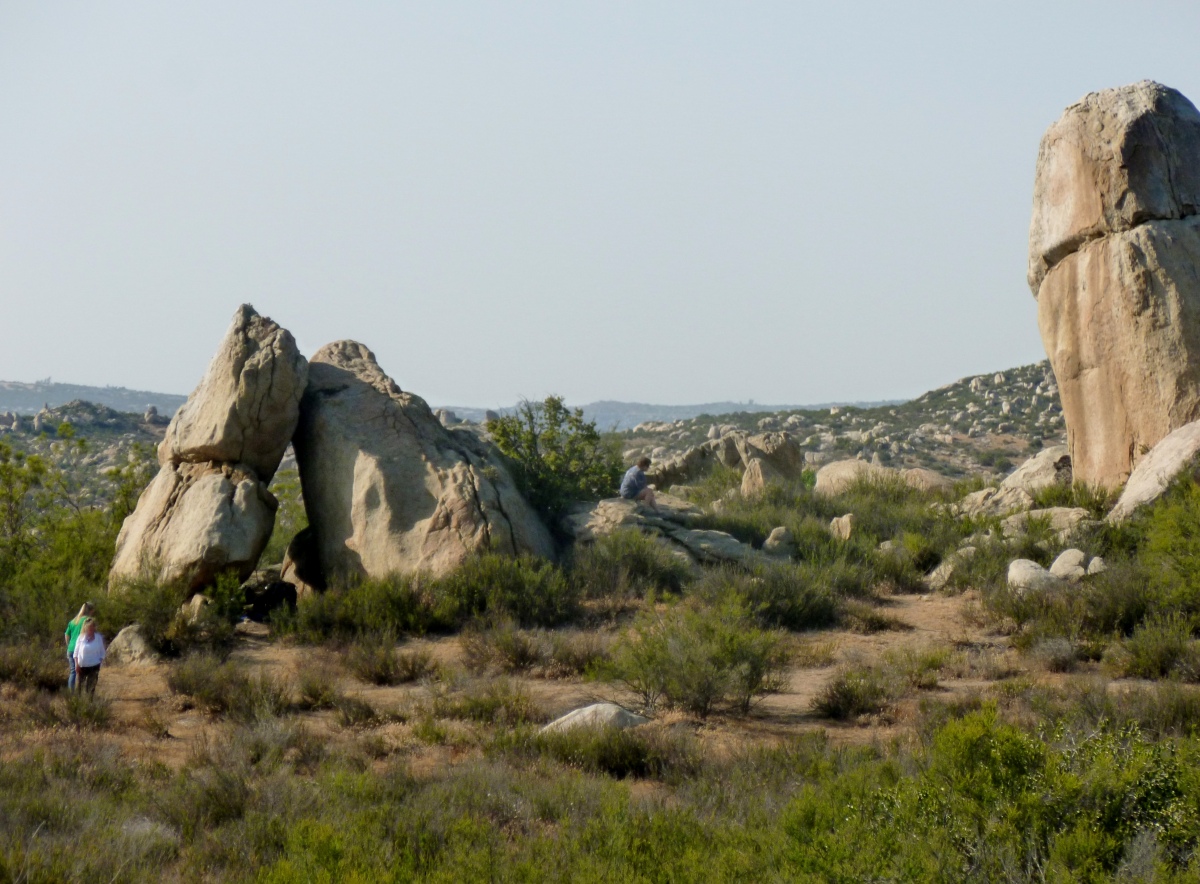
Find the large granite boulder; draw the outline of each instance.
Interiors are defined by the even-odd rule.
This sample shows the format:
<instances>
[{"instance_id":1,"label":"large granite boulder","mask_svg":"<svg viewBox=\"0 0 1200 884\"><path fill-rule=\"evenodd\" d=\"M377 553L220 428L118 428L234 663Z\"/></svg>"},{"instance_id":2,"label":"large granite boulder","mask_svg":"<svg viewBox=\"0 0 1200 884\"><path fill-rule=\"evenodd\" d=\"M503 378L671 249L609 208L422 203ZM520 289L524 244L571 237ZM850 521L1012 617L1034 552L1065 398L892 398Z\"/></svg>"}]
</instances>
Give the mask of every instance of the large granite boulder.
<instances>
[{"instance_id":1,"label":"large granite boulder","mask_svg":"<svg viewBox=\"0 0 1200 884\"><path fill-rule=\"evenodd\" d=\"M263 482L271 481L296 428L301 397L307 381L307 362L298 350L291 334L268 318L258 315L250 305L240 306L201 383L175 415L159 448L160 464L212 462L240 463L252 468Z\"/></svg>"},{"instance_id":2,"label":"large granite boulder","mask_svg":"<svg viewBox=\"0 0 1200 884\"><path fill-rule=\"evenodd\" d=\"M742 464L747 467L754 461L761 460L786 481L799 478L805 466L803 452L796 440L787 432L777 431L751 436L740 434L733 437Z\"/></svg>"},{"instance_id":3,"label":"large granite boulder","mask_svg":"<svg viewBox=\"0 0 1200 884\"><path fill-rule=\"evenodd\" d=\"M201 383L172 419L159 450L160 472L143 492L133 513L126 519L119 534L109 582L111 587L140 576L167 581L181 580L194 590L212 582L222 571L233 570L244 580L252 573L272 531L277 502L267 488L296 427L300 394L307 379L307 363L297 350L291 334L246 304L239 308Z\"/></svg>"},{"instance_id":4,"label":"large granite boulder","mask_svg":"<svg viewBox=\"0 0 1200 884\"><path fill-rule=\"evenodd\" d=\"M1164 437L1135 467L1116 504L1106 517L1108 522L1117 523L1128 518L1139 508L1156 500L1169 488L1173 480L1185 469L1192 465L1200 454L1200 420L1183 426Z\"/></svg>"},{"instance_id":5,"label":"large granite boulder","mask_svg":"<svg viewBox=\"0 0 1200 884\"><path fill-rule=\"evenodd\" d=\"M324 346L312 359L294 444L306 508L321 568L327 580L423 571L438 574L451 571L470 556L489 550L500 553L552 556L555 551L548 530L518 491L496 452L470 429L444 428L422 398L403 391L381 368L369 348L349 340Z\"/></svg>"},{"instance_id":6,"label":"large granite boulder","mask_svg":"<svg viewBox=\"0 0 1200 884\"><path fill-rule=\"evenodd\" d=\"M1040 331L1059 384L1075 481L1114 488L1124 482L1142 455L1173 430L1200 417L1200 217L1200 113L1183 95L1158 83L1146 82L1090 94L1067 110L1043 137L1038 158L1030 236L1029 283L1037 299Z\"/></svg>"},{"instance_id":7,"label":"large granite boulder","mask_svg":"<svg viewBox=\"0 0 1200 884\"><path fill-rule=\"evenodd\" d=\"M272 533L278 502L252 471L240 465L202 463L164 466L142 494L135 510L125 521L117 539L117 550L110 574L112 586L141 575L164 581L184 580L193 591L211 583L224 571L235 570L242 581L251 575Z\"/></svg>"}]
</instances>

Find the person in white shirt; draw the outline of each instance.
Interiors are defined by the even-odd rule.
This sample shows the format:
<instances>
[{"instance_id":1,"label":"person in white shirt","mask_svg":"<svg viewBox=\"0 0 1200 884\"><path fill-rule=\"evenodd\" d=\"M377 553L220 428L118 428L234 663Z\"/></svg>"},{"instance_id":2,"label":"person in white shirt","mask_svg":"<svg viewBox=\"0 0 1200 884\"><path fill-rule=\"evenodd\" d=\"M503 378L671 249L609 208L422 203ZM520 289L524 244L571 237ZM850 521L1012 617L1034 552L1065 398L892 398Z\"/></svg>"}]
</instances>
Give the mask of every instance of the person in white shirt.
<instances>
[{"instance_id":1,"label":"person in white shirt","mask_svg":"<svg viewBox=\"0 0 1200 884\"><path fill-rule=\"evenodd\" d=\"M84 620L83 632L76 641L74 655L77 677L76 689L86 690L90 694L94 694L101 665L105 657L106 649L103 637L96 632L95 622L93 618L89 617Z\"/></svg>"}]
</instances>

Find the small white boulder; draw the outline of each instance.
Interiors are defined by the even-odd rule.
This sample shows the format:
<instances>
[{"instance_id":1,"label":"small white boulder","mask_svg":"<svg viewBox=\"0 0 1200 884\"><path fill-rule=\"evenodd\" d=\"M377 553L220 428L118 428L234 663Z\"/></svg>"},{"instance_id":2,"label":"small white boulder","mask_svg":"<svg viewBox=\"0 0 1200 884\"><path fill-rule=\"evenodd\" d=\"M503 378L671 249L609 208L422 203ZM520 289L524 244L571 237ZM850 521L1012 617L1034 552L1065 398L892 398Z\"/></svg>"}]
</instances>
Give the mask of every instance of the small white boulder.
<instances>
[{"instance_id":1,"label":"small white boulder","mask_svg":"<svg viewBox=\"0 0 1200 884\"><path fill-rule=\"evenodd\" d=\"M1072 582L1077 582L1085 576L1087 572L1085 565L1087 558L1086 553L1078 549L1070 548L1062 552L1055 560L1049 569L1049 573L1058 578Z\"/></svg>"},{"instance_id":2,"label":"small white boulder","mask_svg":"<svg viewBox=\"0 0 1200 884\"><path fill-rule=\"evenodd\" d=\"M574 710L544 726L540 732L545 733L564 732L580 728L600 728L604 727L622 729L635 727L648 723L649 719L612 703L597 703Z\"/></svg>"},{"instance_id":3,"label":"small white boulder","mask_svg":"<svg viewBox=\"0 0 1200 884\"><path fill-rule=\"evenodd\" d=\"M1038 592L1058 589L1063 586L1063 582L1033 560L1018 559L1011 562L1008 570L1007 579L1009 587L1019 594L1023 594L1030 591Z\"/></svg>"}]
</instances>

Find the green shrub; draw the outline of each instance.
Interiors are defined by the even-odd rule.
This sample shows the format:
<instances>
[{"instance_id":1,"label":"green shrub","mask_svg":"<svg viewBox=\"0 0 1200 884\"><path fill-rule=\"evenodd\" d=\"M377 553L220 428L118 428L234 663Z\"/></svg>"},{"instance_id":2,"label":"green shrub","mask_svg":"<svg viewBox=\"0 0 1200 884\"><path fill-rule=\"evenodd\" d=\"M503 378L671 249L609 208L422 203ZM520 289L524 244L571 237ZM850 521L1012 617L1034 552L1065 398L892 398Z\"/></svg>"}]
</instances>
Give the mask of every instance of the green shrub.
<instances>
[{"instance_id":1,"label":"green shrub","mask_svg":"<svg viewBox=\"0 0 1200 884\"><path fill-rule=\"evenodd\" d=\"M578 592L553 563L532 556L510 557L490 554L469 559L457 569L431 585L438 621L448 626L459 625L481 616L511 618L522 626L552 626L569 620L578 609Z\"/></svg>"},{"instance_id":2,"label":"green shrub","mask_svg":"<svg viewBox=\"0 0 1200 884\"><path fill-rule=\"evenodd\" d=\"M1189 620L1178 612L1152 615L1137 628L1124 645L1129 655L1127 675L1150 678L1160 678L1171 674L1185 658L1191 644L1192 629Z\"/></svg>"},{"instance_id":3,"label":"green shrub","mask_svg":"<svg viewBox=\"0 0 1200 884\"><path fill-rule=\"evenodd\" d=\"M1087 508L1090 518L1099 520L1104 518L1116 502L1117 496L1115 491L1098 486L1093 486L1077 482L1072 485L1060 484L1053 484L1033 492L1034 508L1039 509L1055 507Z\"/></svg>"},{"instance_id":4,"label":"green shrub","mask_svg":"<svg viewBox=\"0 0 1200 884\"><path fill-rule=\"evenodd\" d=\"M66 687L67 665L65 645L57 648L44 644L23 644L19 645L0 645L0 682L6 682L29 688L48 691L57 691Z\"/></svg>"},{"instance_id":5,"label":"green shrub","mask_svg":"<svg viewBox=\"0 0 1200 884\"><path fill-rule=\"evenodd\" d=\"M687 562L679 558L662 540L645 535L634 527L619 530L592 543L575 547L570 566L571 578L585 599L618 598L642 598L648 593L680 593L692 579L692 568Z\"/></svg>"},{"instance_id":6,"label":"green shrub","mask_svg":"<svg viewBox=\"0 0 1200 884\"><path fill-rule=\"evenodd\" d=\"M209 711L226 714L241 720L278 715L288 709L287 691L267 674L249 675L233 661L222 661L210 653L194 653L172 666L167 678L168 687L175 693L184 694Z\"/></svg>"},{"instance_id":7,"label":"green shrub","mask_svg":"<svg viewBox=\"0 0 1200 884\"><path fill-rule=\"evenodd\" d=\"M272 626L282 633L295 635L303 641L352 640L362 635L377 635L389 632L394 635L423 634L435 623L430 597L419 578L403 575L395 575L379 580L364 579L347 585L333 587L322 593L312 593L300 599L294 610L284 607L272 613Z\"/></svg>"},{"instance_id":8,"label":"green shrub","mask_svg":"<svg viewBox=\"0 0 1200 884\"><path fill-rule=\"evenodd\" d=\"M648 611L639 617L627 635L616 644L606 675L625 684L649 710L661 701L704 718L722 704L743 715L756 697L776 691L789 656L781 634L760 629L735 599L718 608L698 610L690 605L678 605L664 612Z\"/></svg>"},{"instance_id":9,"label":"green shrub","mask_svg":"<svg viewBox=\"0 0 1200 884\"><path fill-rule=\"evenodd\" d=\"M536 734L529 741L530 748L538 754L552 758L568 766L613 777L660 778L667 776L694 773L700 765L694 741L690 736L656 728L621 729L609 727L577 728L571 730Z\"/></svg>"},{"instance_id":10,"label":"green shrub","mask_svg":"<svg viewBox=\"0 0 1200 884\"><path fill-rule=\"evenodd\" d=\"M111 701L102 695L76 691L65 694L62 700L64 707L63 723L72 726L86 728L101 729L107 727L112 721Z\"/></svg>"},{"instance_id":11,"label":"green shrub","mask_svg":"<svg viewBox=\"0 0 1200 884\"><path fill-rule=\"evenodd\" d=\"M541 404L524 400L515 413L487 422L487 429L499 450L513 462L516 482L531 503L547 520L550 525L556 525L563 512L574 501L598 499L615 494L621 478L622 468L619 451L603 439L592 421L585 420L581 409L570 410L565 406L561 397L549 396Z\"/></svg>"},{"instance_id":12,"label":"green shrub","mask_svg":"<svg viewBox=\"0 0 1200 884\"><path fill-rule=\"evenodd\" d=\"M803 563L791 564L758 565L751 570L733 567L707 569L693 591L697 596L713 603L732 598L736 599L761 627L797 630L814 629L832 625L837 622L842 592L853 584L851 592L856 593L861 589L849 575L859 576L862 570L849 565L820 568Z\"/></svg>"},{"instance_id":13,"label":"green shrub","mask_svg":"<svg viewBox=\"0 0 1200 884\"><path fill-rule=\"evenodd\" d=\"M472 684L458 694L442 694L434 698L431 711L437 717L462 719L507 726L543 721L545 716L525 690L516 682L501 678Z\"/></svg>"},{"instance_id":14,"label":"green shrub","mask_svg":"<svg viewBox=\"0 0 1200 884\"><path fill-rule=\"evenodd\" d=\"M369 727L378 722L379 718L377 711L370 703L361 697L343 695L334 703L338 713L339 724L346 728Z\"/></svg>"},{"instance_id":15,"label":"green shrub","mask_svg":"<svg viewBox=\"0 0 1200 884\"><path fill-rule=\"evenodd\" d=\"M820 716L839 720L882 711L894 698L894 688L892 682L878 669L862 666L854 666L840 669L818 693L812 703L812 710Z\"/></svg>"},{"instance_id":16,"label":"green shrub","mask_svg":"<svg viewBox=\"0 0 1200 884\"><path fill-rule=\"evenodd\" d=\"M400 683L399 674L399 663L396 648L397 637L388 631L383 633L364 635L355 641L346 651L345 660L347 668L360 680L377 685L392 685Z\"/></svg>"},{"instance_id":17,"label":"green shrub","mask_svg":"<svg viewBox=\"0 0 1200 884\"><path fill-rule=\"evenodd\" d=\"M296 685L298 696L298 705L301 709L314 710L333 708L341 696L335 675L328 666L315 662L309 662L300 667L297 672Z\"/></svg>"}]
</instances>

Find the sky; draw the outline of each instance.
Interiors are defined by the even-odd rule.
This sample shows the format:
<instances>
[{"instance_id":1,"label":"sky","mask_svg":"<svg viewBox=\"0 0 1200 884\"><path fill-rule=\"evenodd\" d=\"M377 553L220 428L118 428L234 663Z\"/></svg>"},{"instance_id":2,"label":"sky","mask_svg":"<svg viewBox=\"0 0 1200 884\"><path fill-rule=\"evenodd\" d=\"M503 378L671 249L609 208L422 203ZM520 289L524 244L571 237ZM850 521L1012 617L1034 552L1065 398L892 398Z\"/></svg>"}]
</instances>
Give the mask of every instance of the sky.
<instances>
[{"instance_id":1,"label":"sky","mask_svg":"<svg viewBox=\"0 0 1200 884\"><path fill-rule=\"evenodd\" d=\"M197 384L237 305L247 301L291 331L306 356L333 339L367 343L399 385L436 404L501 405L555 393L576 404L602 399L677 404L731 400L786 404L909 398L958 378L1044 359L1025 271L1034 164L1041 132L1086 92L1154 78L1200 101L1200 2L1137 2L688 3L632 2L39 2L0 1L0 380L40 379L186 393Z\"/></svg>"}]
</instances>

